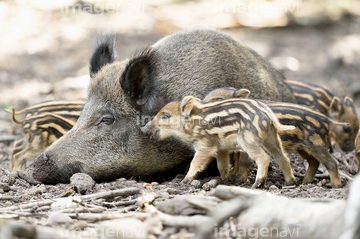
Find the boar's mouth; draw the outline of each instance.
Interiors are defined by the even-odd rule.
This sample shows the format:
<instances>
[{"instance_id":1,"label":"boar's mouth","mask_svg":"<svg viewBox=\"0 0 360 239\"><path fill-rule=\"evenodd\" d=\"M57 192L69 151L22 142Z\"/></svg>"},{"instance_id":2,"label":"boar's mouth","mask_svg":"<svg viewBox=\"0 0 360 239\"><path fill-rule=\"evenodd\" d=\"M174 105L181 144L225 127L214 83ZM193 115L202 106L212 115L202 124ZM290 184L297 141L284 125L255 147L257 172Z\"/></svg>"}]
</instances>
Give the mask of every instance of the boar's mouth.
<instances>
[{"instance_id":1,"label":"boar's mouth","mask_svg":"<svg viewBox=\"0 0 360 239\"><path fill-rule=\"evenodd\" d=\"M29 173L32 174L32 178L37 181L48 184L65 183L69 183L70 177L75 173L80 172L82 167L80 162L74 162L70 164L64 164L60 167L52 160L51 160L47 154L43 153L37 157L33 164L29 166Z\"/></svg>"}]
</instances>

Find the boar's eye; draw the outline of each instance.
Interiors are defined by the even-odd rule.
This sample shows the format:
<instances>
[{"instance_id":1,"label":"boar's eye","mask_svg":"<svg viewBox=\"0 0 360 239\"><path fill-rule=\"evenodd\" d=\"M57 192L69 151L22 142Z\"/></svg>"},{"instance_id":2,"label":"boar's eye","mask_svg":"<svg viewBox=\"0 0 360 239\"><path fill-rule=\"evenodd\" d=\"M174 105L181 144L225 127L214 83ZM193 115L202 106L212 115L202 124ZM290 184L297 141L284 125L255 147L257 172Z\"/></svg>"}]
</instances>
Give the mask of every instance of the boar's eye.
<instances>
[{"instance_id":1,"label":"boar's eye","mask_svg":"<svg viewBox=\"0 0 360 239\"><path fill-rule=\"evenodd\" d=\"M172 116L171 115L165 112L161 114L160 118L163 119L168 119Z\"/></svg>"},{"instance_id":2,"label":"boar's eye","mask_svg":"<svg viewBox=\"0 0 360 239\"><path fill-rule=\"evenodd\" d=\"M109 125L113 124L115 120L114 118L110 116L105 116L107 117L102 117L102 118L98 124L98 125L103 124Z\"/></svg>"}]
</instances>

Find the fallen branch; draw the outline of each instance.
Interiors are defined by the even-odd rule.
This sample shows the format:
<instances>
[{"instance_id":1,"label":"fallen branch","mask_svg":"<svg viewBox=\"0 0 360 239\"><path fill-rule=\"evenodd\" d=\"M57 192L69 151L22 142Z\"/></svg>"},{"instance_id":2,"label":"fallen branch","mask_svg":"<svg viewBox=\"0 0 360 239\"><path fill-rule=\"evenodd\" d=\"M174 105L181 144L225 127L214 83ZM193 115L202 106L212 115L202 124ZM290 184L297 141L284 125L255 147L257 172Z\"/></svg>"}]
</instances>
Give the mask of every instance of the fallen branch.
<instances>
[{"instance_id":1,"label":"fallen branch","mask_svg":"<svg viewBox=\"0 0 360 239\"><path fill-rule=\"evenodd\" d=\"M211 234L215 233L214 232L215 226L218 227L222 226L224 222L230 218L238 215L243 211L250 207L251 206L251 202L242 200L237 198L236 198L226 202L224 202L211 212L210 213L210 217L207 223L197 225L196 236L193 238L198 239L205 239L210 238Z\"/></svg>"},{"instance_id":2,"label":"fallen branch","mask_svg":"<svg viewBox=\"0 0 360 239\"><path fill-rule=\"evenodd\" d=\"M323 200L315 199L287 198L279 196L275 196L270 193L231 186L220 185L214 189L213 195L222 199L227 200L231 199L222 209L221 204L210 213L212 219L197 229L197 239L208 238L215 230L215 226L220 226L231 217L237 217L237 222L234 233L250 233L250 230L257 230L258 238L266 238L270 237L279 238L306 238L319 239L324 238L333 239L338 238L345 228L344 215L346 204L346 200ZM354 239L359 238L360 200L357 186L352 186L351 190L356 192L356 199L352 199L353 205L348 210L349 214L356 215L352 217L352 221L347 224L352 226L352 234L355 226L356 236L350 238ZM357 179L360 186L360 175ZM274 235L274 229L278 234Z\"/></svg>"},{"instance_id":3,"label":"fallen branch","mask_svg":"<svg viewBox=\"0 0 360 239\"><path fill-rule=\"evenodd\" d=\"M15 238L32 239L46 239L50 238L55 239L62 239L66 237L63 235L69 235L69 232L60 229L56 229L48 227L38 226L33 226L25 225L18 223L11 222L7 223L1 227L1 238L12 238L17 237ZM76 239L84 239L84 237L81 237L78 232L71 232L71 238Z\"/></svg>"},{"instance_id":4,"label":"fallen branch","mask_svg":"<svg viewBox=\"0 0 360 239\"><path fill-rule=\"evenodd\" d=\"M106 192L96 193L88 195L73 197L62 198L52 199L43 200L30 203L27 203L8 207L0 208L0 212L5 212L14 211L21 210L19 211L28 210L34 210L40 207L46 206L58 201L63 200L65 201L67 198L71 198L77 202L82 201L93 200L102 198L107 199L116 197L120 196L127 197L127 196L140 193L140 189L133 187L129 187L131 188L120 189ZM78 200L74 199L76 198L80 199Z\"/></svg>"}]
</instances>

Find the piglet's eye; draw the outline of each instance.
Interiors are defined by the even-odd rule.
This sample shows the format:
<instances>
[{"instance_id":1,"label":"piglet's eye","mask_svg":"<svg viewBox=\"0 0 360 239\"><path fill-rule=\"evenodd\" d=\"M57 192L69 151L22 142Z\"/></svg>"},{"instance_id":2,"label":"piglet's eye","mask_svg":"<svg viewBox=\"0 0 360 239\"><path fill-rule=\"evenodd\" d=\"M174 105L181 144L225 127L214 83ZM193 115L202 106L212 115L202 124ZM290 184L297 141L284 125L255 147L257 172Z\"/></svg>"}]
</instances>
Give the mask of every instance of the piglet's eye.
<instances>
[{"instance_id":1,"label":"piglet's eye","mask_svg":"<svg viewBox=\"0 0 360 239\"><path fill-rule=\"evenodd\" d=\"M213 101L220 101L225 99L221 97L216 97L218 98L214 98Z\"/></svg>"},{"instance_id":2,"label":"piglet's eye","mask_svg":"<svg viewBox=\"0 0 360 239\"><path fill-rule=\"evenodd\" d=\"M160 119L168 119L172 116L170 114L163 112L165 113L162 113L160 117L162 118Z\"/></svg>"},{"instance_id":3,"label":"piglet's eye","mask_svg":"<svg viewBox=\"0 0 360 239\"><path fill-rule=\"evenodd\" d=\"M347 133L351 132L350 131L350 130L349 126L344 126L342 127L344 132Z\"/></svg>"},{"instance_id":4,"label":"piglet's eye","mask_svg":"<svg viewBox=\"0 0 360 239\"><path fill-rule=\"evenodd\" d=\"M102 124L109 125L113 124L115 120L113 117L112 117L106 116L108 117L103 117L101 120L98 125Z\"/></svg>"}]
</instances>

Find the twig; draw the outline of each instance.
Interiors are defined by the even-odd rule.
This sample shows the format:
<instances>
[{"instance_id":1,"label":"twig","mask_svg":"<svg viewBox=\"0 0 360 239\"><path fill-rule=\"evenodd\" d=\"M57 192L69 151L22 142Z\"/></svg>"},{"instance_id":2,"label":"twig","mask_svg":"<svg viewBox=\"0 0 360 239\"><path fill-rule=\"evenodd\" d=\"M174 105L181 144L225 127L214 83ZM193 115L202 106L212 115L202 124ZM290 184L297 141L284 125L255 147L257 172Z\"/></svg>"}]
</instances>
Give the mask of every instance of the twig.
<instances>
[{"instance_id":1,"label":"twig","mask_svg":"<svg viewBox=\"0 0 360 239\"><path fill-rule=\"evenodd\" d=\"M209 221L209 217L201 215L187 216L175 216L163 213L157 209L152 205L146 204L144 204L144 207L145 211L146 211L159 216L163 224L163 225L177 227L193 228L197 226L198 224L201 225L208 222Z\"/></svg>"},{"instance_id":2,"label":"twig","mask_svg":"<svg viewBox=\"0 0 360 239\"><path fill-rule=\"evenodd\" d=\"M81 196L81 199L84 200L93 200L101 198L107 199L116 197L120 196L125 197L130 196L128 195L139 194L141 189L133 187L129 187L129 188L120 189L106 192L102 192L88 195Z\"/></svg>"},{"instance_id":3,"label":"twig","mask_svg":"<svg viewBox=\"0 0 360 239\"><path fill-rule=\"evenodd\" d=\"M64 235L68 235L68 232L64 230L56 229L48 227L38 226L29 226L18 223L14 223L12 222L6 224L2 226L2 229L1 234L2 238L12 238L17 237L15 238L34 239L45 239L49 238L56 239L63 239ZM76 239L81 239L85 237L80 236L79 233L75 232L71 232L71 238Z\"/></svg>"},{"instance_id":4,"label":"twig","mask_svg":"<svg viewBox=\"0 0 360 239\"><path fill-rule=\"evenodd\" d=\"M195 238L196 239L206 239L210 237L211 233L215 232L214 231L214 227L217 226L222 226L225 221L232 217L238 216L243 211L249 208L252 204L249 199L244 201L244 200L236 198L221 204L211 212L211 217L206 223L200 224L197 227Z\"/></svg>"},{"instance_id":5,"label":"twig","mask_svg":"<svg viewBox=\"0 0 360 239\"><path fill-rule=\"evenodd\" d=\"M12 200L17 201L21 199L21 196L11 196L1 195L0 198L0 200Z\"/></svg>"},{"instance_id":6,"label":"twig","mask_svg":"<svg viewBox=\"0 0 360 239\"><path fill-rule=\"evenodd\" d=\"M15 135L4 135L0 136L0 142L8 142L17 140L21 138L21 136Z\"/></svg>"},{"instance_id":7,"label":"twig","mask_svg":"<svg viewBox=\"0 0 360 239\"><path fill-rule=\"evenodd\" d=\"M133 200L124 201L112 202L103 202L102 205L109 208L115 207L126 206L132 205L136 203L138 201L135 199Z\"/></svg>"},{"instance_id":8,"label":"twig","mask_svg":"<svg viewBox=\"0 0 360 239\"><path fill-rule=\"evenodd\" d=\"M79 214L75 213L66 214L69 216L74 219L83 220L91 222L94 222L108 220L116 219L131 218L136 218L143 221L150 216L149 215L148 213L134 212L133 213L129 212L130 213L83 213Z\"/></svg>"},{"instance_id":9,"label":"twig","mask_svg":"<svg viewBox=\"0 0 360 239\"><path fill-rule=\"evenodd\" d=\"M75 214L82 213L101 213L105 211L106 211L106 209L96 208L88 208L82 207L80 208L66 209L62 210L58 210L58 212L65 213L65 214L68 213L77 213Z\"/></svg>"},{"instance_id":10,"label":"twig","mask_svg":"<svg viewBox=\"0 0 360 239\"><path fill-rule=\"evenodd\" d=\"M52 204L55 200L45 199L47 200L38 201L30 203L23 204L21 205L16 205L8 207L0 208L0 212L14 211L17 210L23 210L36 207L40 207Z\"/></svg>"},{"instance_id":11,"label":"twig","mask_svg":"<svg viewBox=\"0 0 360 239\"><path fill-rule=\"evenodd\" d=\"M81 201L92 200L102 198L113 198L119 196L127 196L140 193L140 189L133 187L129 187L131 188L120 189L111 191L92 194L78 197ZM63 200L66 198L58 198L53 200L49 199L40 201L33 202L31 203L27 203L20 205L13 206L2 208L0 208L0 212L4 212L20 210L24 210L28 209L37 208L49 205L59 200ZM71 198L73 197L69 197L67 198Z\"/></svg>"},{"instance_id":12,"label":"twig","mask_svg":"<svg viewBox=\"0 0 360 239\"><path fill-rule=\"evenodd\" d=\"M292 189L296 188L296 185L293 185L289 186L283 186L282 189Z\"/></svg>"},{"instance_id":13,"label":"twig","mask_svg":"<svg viewBox=\"0 0 360 239\"><path fill-rule=\"evenodd\" d=\"M342 171L339 171L340 176L345 178L350 181L353 181L351 180L355 179L346 173Z\"/></svg>"},{"instance_id":14,"label":"twig","mask_svg":"<svg viewBox=\"0 0 360 239\"><path fill-rule=\"evenodd\" d=\"M220 185L215 188L213 195L221 199L226 200L227 200L235 198L250 198L263 194L268 196L272 196L272 194L263 191L257 190L248 189L235 186L230 186Z\"/></svg>"}]
</instances>

